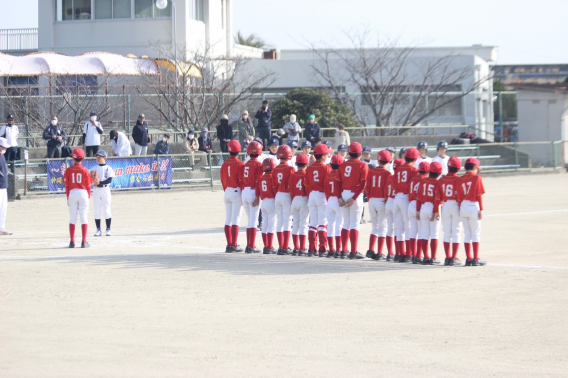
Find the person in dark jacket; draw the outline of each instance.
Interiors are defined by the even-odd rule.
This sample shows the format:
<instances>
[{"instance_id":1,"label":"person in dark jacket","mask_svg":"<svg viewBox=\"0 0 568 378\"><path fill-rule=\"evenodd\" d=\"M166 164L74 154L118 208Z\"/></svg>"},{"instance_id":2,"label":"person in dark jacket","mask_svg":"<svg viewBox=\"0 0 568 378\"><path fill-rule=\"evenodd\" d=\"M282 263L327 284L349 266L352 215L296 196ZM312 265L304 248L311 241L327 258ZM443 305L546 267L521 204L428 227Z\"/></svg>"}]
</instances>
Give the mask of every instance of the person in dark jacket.
<instances>
[{"instance_id":1,"label":"person in dark jacket","mask_svg":"<svg viewBox=\"0 0 568 378\"><path fill-rule=\"evenodd\" d=\"M47 140L47 159L58 158L62 158L62 146L65 145L66 140L67 136L65 131L58 125L58 120L57 116L52 116L50 123L44 135L44 139Z\"/></svg>"},{"instance_id":2,"label":"person in dark jacket","mask_svg":"<svg viewBox=\"0 0 568 378\"><path fill-rule=\"evenodd\" d=\"M5 229L5 223L7 210L8 200L7 194L8 184L8 171L5 158L5 153L11 146L5 138L0 138L0 236L13 235Z\"/></svg>"},{"instance_id":3,"label":"person in dark jacket","mask_svg":"<svg viewBox=\"0 0 568 378\"><path fill-rule=\"evenodd\" d=\"M315 145L315 143L321 140L321 129L318 123L316 122L314 113L309 116L309 121L307 125L305 127L305 132L304 132L306 140L311 142L311 143Z\"/></svg>"},{"instance_id":4,"label":"person in dark jacket","mask_svg":"<svg viewBox=\"0 0 568 378\"><path fill-rule=\"evenodd\" d=\"M217 136L220 142L221 151L228 154L228 148L227 144L233 139L233 133L231 125L229 124L228 115L223 115L217 128Z\"/></svg>"},{"instance_id":5,"label":"person in dark jacket","mask_svg":"<svg viewBox=\"0 0 568 378\"><path fill-rule=\"evenodd\" d=\"M207 153L211 153L213 152L213 148L211 139L208 133L208 129L205 127L201 129L201 134L198 139L199 146L199 150L204 152Z\"/></svg>"},{"instance_id":6,"label":"person in dark jacket","mask_svg":"<svg viewBox=\"0 0 568 378\"><path fill-rule=\"evenodd\" d=\"M160 154L164 154L164 155L169 153L170 144L169 143L169 138L170 138L169 134L164 134L163 139L158 142L155 147L153 154L157 155Z\"/></svg>"},{"instance_id":7,"label":"person in dark jacket","mask_svg":"<svg viewBox=\"0 0 568 378\"><path fill-rule=\"evenodd\" d=\"M259 136L263 141L263 145L266 146L268 145L268 142L271 137L271 122L272 112L269 108L269 104L267 100L263 100L262 106L256 113L255 118L258 120L257 129Z\"/></svg>"},{"instance_id":8,"label":"person in dark jacket","mask_svg":"<svg viewBox=\"0 0 568 378\"><path fill-rule=\"evenodd\" d=\"M134 155L147 155L147 150L150 139L148 133L148 126L145 120L145 114L140 114L132 132L132 137L135 143L135 150Z\"/></svg>"}]
</instances>

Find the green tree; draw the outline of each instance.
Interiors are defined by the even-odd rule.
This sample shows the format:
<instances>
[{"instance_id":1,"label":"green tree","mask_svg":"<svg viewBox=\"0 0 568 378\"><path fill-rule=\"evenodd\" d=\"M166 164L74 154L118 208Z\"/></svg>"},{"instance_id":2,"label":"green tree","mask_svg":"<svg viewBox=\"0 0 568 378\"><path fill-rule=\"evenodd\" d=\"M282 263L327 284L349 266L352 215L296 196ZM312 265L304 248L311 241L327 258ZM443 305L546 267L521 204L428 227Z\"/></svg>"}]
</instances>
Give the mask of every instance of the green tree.
<instances>
[{"instance_id":1,"label":"green tree","mask_svg":"<svg viewBox=\"0 0 568 378\"><path fill-rule=\"evenodd\" d=\"M271 106L273 113L272 120L274 127L281 128L288 122L291 114L297 115L297 121L304 129L308 121L310 114L314 114L321 128L335 128L340 122L347 127L359 127L357 123L350 107L340 103L334 99L328 94L320 90L309 88L297 88L287 93L285 97L281 98L274 102ZM333 131L323 132L323 137L329 137L333 135Z\"/></svg>"},{"instance_id":2,"label":"green tree","mask_svg":"<svg viewBox=\"0 0 568 378\"><path fill-rule=\"evenodd\" d=\"M502 100L503 118L517 118L517 100L515 94L502 94ZM496 92L507 91L505 85L500 81L495 81L493 84L493 89L494 93ZM499 104L496 100L494 109L495 121L499 121Z\"/></svg>"},{"instance_id":3,"label":"green tree","mask_svg":"<svg viewBox=\"0 0 568 378\"><path fill-rule=\"evenodd\" d=\"M265 41L261 38L255 35L254 33L249 35L248 37L243 36L239 30L234 38L234 41L236 44L263 49L267 49L269 47Z\"/></svg>"}]
</instances>

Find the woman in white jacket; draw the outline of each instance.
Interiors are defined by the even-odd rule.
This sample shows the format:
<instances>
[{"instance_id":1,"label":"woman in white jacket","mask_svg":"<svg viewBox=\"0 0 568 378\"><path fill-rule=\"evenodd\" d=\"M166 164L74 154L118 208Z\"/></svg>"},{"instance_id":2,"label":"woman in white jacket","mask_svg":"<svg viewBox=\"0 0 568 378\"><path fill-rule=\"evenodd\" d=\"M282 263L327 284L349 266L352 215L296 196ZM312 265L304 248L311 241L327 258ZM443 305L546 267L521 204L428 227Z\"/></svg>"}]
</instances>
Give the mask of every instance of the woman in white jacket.
<instances>
[{"instance_id":1,"label":"woman in white jacket","mask_svg":"<svg viewBox=\"0 0 568 378\"><path fill-rule=\"evenodd\" d=\"M344 144L348 146L351 144L350 139L349 133L343 129L346 127L342 124L338 124L334 138L334 144L333 146L336 150L339 145Z\"/></svg>"}]
</instances>

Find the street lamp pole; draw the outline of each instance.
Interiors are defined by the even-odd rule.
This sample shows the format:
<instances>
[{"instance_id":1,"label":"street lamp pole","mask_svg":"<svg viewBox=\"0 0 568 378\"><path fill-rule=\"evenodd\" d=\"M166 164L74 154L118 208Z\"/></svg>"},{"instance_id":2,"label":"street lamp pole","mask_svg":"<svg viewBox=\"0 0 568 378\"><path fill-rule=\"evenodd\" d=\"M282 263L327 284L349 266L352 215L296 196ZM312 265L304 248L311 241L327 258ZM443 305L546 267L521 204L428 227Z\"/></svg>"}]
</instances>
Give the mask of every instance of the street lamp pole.
<instances>
[{"instance_id":1,"label":"street lamp pole","mask_svg":"<svg viewBox=\"0 0 568 378\"><path fill-rule=\"evenodd\" d=\"M175 116L176 130L178 126L178 119L177 112L178 114L177 104L178 88L179 84L178 82L177 59L178 61L177 54L177 12L176 5L174 0L170 0L172 5L173 19L173 39L174 61L174 65L175 71L174 69L175 81ZM168 4L168 0L156 0L156 7L161 10L166 8Z\"/></svg>"}]
</instances>

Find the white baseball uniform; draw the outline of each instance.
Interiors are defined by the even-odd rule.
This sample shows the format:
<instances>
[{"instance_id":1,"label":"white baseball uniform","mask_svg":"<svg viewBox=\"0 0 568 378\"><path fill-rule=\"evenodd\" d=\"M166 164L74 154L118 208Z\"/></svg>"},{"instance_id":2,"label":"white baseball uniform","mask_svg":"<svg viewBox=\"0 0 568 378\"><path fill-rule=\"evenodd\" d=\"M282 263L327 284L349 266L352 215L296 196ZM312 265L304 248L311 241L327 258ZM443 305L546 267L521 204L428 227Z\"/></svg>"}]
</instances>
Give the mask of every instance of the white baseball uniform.
<instances>
[{"instance_id":1,"label":"white baseball uniform","mask_svg":"<svg viewBox=\"0 0 568 378\"><path fill-rule=\"evenodd\" d=\"M442 176L443 176L447 175L448 171L448 166L447 166L449 158L449 156L441 157L438 155L432 159L432 162L437 162L441 164L442 166Z\"/></svg>"},{"instance_id":2,"label":"white baseball uniform","mask_svg":"<svg viewBox=\"0 0 568 378\"><path fill-rule=\"evenodd\" d=\"M247 228L256 228L256 222L258 218L260 211L260 206L253 207L252 204L256 197L256 193L255 188L245 187L242 193L242 199L243 207L247 216Z\"/></svg>"},{"instance_id":3,"label":"white baseball uniform","mask_svg":"<svg viewBox=\"0 0 568 378\"><path fill-rule=\"evenodd\" d=\"M424 158L419 157L416 161L414 165L415 168L418 169L421 162L425 161L429 163L431 163L433 159L427 156Z\"/></svg>"},{"instance_id":4,"label":"white baseball uniform","mask_svg":"<svg viewBox=\"0 0 568 378\"><path fill-rule=\"evenodd\" d=\"M481 221L479 219L479 212L480 210L479 203L476 201L463 200L461 204L460 209L460 216L463 224L464 230L464 243L480 242L481 225Z\"/></svg>"},{"instance_id":5,"label":"white baseball uniform","mask_svg":"<svg viewBox=\"0 0 568 378\"><path fill-rule=\"evenodd\" d=\"M69 195L68 199L68 203L70 218L70 222L68 223L75 225L77 221L77 216L78 214L82 225L83 224L88 224L88 218L89 196L87 190L81 189L71 189Z\"/></svg>"},{"instance_id":6,"label":"white baseball uniform","mask_svg":"<svg viewBox=\"0 0 568 378\"><path fill-rule=\"evenodd\" d=\"M308 197L304 196L295 196L291 204L292 228L292 235L308 235L308 218L309 214L308 201Z\"/></svg>"},{"instance_id":7,"label":"white baseball uniform","mask_svg":"<svg viewBox=\"0 0 568 378\"><path fill-rule=\"evenodd\" d=\"M227 187L224 193L224 200L226 212L226 216L225 225L238 226L240 222L240 218L242 209L241 189L237 188Z\"/></svg>"},{"instance_id":8,"label":"white baseball uniform","mask_svg":"<svg viewBox=\"0 0 568 378\"><path fill-rule=\"evenodd\" d=\"M343 226L343 219L342 210L339 205L338 198L333 196L328 199L326 209L325 215L328 226L327 231L327 237L337 237L341 236L341 230Z\"/></svg>"},{"instance_id":9,"label":"white baseball uniform","mask_svg":"<svg viewBox=\"0 0 568 378\"><path fill-rule=\"evenodd\" d=\"M94 213L95 219L101 219L101 208L102 208L105 219L108 219L112 217L111 212L111 193L109 184L106 184L102 187L94 186L93 193L92 193L94 204ZM106 165L98 165L92 168L90 172L96 171L98 173L99 179L102 182L110 178L115 178L114 170L110 166L105 164Z\"/></svg>"},{"instance_id":10,"label":"white baseball uniform","mask_svg":"<svg viewBox=\"0 0 568 378\"><path fill-rule=\"evenodd\" d=\"M276 232L276 215L275 198L266 198L261 201L261 208L263 220L262 224L262 228L261 232L264 234L268 233L273 234Z\"/></svg>"}]
</instances>

